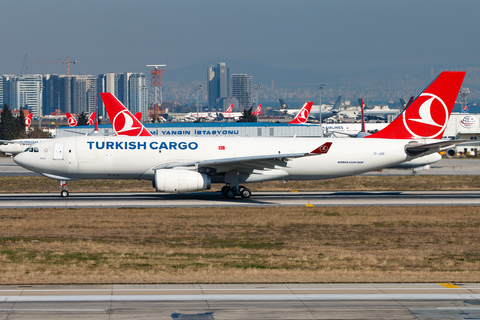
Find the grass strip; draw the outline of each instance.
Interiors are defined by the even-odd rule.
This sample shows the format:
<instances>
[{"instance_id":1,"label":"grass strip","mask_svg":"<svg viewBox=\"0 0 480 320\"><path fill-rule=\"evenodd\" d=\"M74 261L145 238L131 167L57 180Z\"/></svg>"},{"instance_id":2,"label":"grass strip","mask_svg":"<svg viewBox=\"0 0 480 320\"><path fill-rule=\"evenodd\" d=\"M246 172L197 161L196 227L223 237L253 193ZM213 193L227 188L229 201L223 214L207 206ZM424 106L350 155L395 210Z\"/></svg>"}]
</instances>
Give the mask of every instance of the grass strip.
<instances>
[{"instance_id":1,"label":"grass strip","mask_svg":"<svg viewBox=\"0 0 480 320\"><path fill-rule=\"evenodd\" d=\"M480 252L477 247L480 240L480 207L338 207L214 208L119 208L97 209L0 209L0 284L129 283L201 283L356 282L477 282L480 277Z\"/></svg>"}]
</instances>

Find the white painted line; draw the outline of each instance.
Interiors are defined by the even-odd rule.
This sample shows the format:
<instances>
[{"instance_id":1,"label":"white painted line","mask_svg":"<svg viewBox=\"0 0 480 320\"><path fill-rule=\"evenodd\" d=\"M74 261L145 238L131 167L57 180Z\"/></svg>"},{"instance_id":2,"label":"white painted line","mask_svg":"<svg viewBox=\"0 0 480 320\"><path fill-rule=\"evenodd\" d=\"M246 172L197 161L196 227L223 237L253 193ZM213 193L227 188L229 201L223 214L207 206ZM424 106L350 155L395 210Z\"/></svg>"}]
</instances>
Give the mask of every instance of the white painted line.
<instances>
[{"instance_id":1,"label":"white painted line","mask_svg":"<svg viewBox=\"0 0 480 320\"><path fill-rule=\"evenodd\" d=\"M0 302L56 302L79 301L89 302L93 301L98 302L123 301L203 301L207 300L214 301L285 301L289 300L306 301L324 301L339 300L343 301L348 300L370 300L370 301L383 300L480 300L480 294L296 294L289 294L263 295L259 294L245 295L238 294L234 295L210 295L205 295L102 295L50 296L0 296Z\"/></svg>"},{"instance_id":2,"label":"white painted line","mask_svg":"<svg viewBox=\"0 0 480 320\"><path fill-rule=\"evenodd\" d=\"M111 309L0 309L0 312L106 312L111 311Z\"/></svg>"}]
</instances>

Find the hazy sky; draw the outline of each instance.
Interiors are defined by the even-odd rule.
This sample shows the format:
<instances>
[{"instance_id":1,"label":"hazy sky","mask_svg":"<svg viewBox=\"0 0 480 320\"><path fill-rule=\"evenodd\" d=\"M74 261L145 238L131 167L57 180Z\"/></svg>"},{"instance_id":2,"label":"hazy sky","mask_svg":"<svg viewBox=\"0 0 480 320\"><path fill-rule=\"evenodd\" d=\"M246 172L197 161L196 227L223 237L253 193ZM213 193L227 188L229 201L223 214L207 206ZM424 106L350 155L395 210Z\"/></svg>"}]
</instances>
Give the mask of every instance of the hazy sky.
<instances>
[{"instance_id":1,"label":"hazy sky","mask_svg":"<svg viewBox=\"0 0 480 320\"><path fill-rule=\"evenodd\" d=\"M144 65L168 62L170 70L206 60L216 59L220 61L225 59L246 60L289 69L312 69L316 71L348 73L383 67L413 67L438 64L466 64L470 66L480 66L480 1L408 0L399 1L373 0L329 1L243 0L239 1L219 0L128 1L122 0L2 0L0 7L1 34L0 73L20 73L25 54L27 54L26 73L66 73L66 67L61 64L39 64L34 61L63 60L68 57L79 62L71 67L71 74L96 74L110 72L150 72Z\"/></svg>"}]
</instances>

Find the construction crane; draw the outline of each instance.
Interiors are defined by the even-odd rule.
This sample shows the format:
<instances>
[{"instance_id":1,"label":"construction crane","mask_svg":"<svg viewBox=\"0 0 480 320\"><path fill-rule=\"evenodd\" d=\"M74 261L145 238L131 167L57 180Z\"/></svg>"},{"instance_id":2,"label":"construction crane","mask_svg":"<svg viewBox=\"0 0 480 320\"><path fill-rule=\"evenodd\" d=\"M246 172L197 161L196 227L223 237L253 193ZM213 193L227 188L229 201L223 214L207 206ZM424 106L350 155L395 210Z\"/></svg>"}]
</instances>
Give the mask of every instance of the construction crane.
<instances>
[{"instance_id":1,"label":"construction crane","mask_svg":"<svg viewBox=\"0 0 480 320\"><path fill-rule=\"evenodd\" d=\"M69 70L70 64L75 64L78 62L76 61L70 61L69 57L67 57L67 61L37 61L34 63L58 63L67 64L67 76L71 75L70 74Z\"/></svg>"},{"instance_id":2,"label":"construction crane","mask_svg":"<svg viewBox=\"0 0 480 320\"><path fill-rule=\"evenodd\" d=\"M23 76L25 69L26 71L25 63L26 65L27 55L26 53L23 61L23 62L21 71L20 76Z\"/></svg>"}]
</instances>

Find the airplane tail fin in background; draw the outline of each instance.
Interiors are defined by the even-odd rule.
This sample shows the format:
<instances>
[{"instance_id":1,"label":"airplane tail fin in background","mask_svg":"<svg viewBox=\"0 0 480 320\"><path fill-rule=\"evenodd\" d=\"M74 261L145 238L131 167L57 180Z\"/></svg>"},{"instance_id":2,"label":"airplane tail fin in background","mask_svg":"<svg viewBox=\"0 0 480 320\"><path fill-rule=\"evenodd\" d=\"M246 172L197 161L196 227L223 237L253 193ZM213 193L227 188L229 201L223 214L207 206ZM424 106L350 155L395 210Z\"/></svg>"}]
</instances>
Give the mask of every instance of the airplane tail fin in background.
<instances>
[{"instance_id":1,"label":"airplane tail fin in background","mask_svg":"<svg viewBox=\"0 0 480 320\"><path fill-rule=\"evenodd\" d=\"M295 118L291 121L290 120L289 124L304 124L306 123L312 107L313 103L314 102L306 102L302 108L297 114Z\"/></svg>"},{"instance_id":2,"label":"airplane tail fin in background","mask_svg":"<svg viewBox=\"0 0 480 320\"><path fill-rule=\"evenodd\" d=\"M335 112L336 112L340 111L340 107L341 101L342 96L340 95L339 95L335 103L331 109L329 110Z\"/></svg>"},{"instance_id":3,"label":"airplane tail fin in background","mask_svg":"<svg viewBox=\"0 0 480 320\"><path fill-rule=\"evenodd\" d=\"M252 112L253 117L254 116L257 116L263 113L261 113L262 104L259 104L254 112Z\"/></svg>"},{"instance_id":4,"label":"airplane tail fin in background","mask_svg":"<svg viewBox=\"0 0 480 320\"><path fill-rule=\"evenodd\" d=\"M225 113L231 113L233 110L233 104L231 104L227 110L226 109Z\"/></svg>"},{"instance_id":5,"label":"airplane tail fin in background","mask_svg":"<svg viewBox=\"0 0 480 320\"><path fill-rule=\"evenodd\" d=\"M142 114L142 112L138 112L134 115L137 120L141 122Z\"/></svg>"},{"instance_id":6,"label":"airplane tail fin in background","mask_svg":"<svg viewBox=\"0 0 480 320\"><path fill-rule=\"evenodd\" d=\"M92 113L91 113L88 120L88 124L90 125L94 125L95 123L95 118L96 120L95 115L96 113L94 112Z\"/></svg>"},{"instance_id":7,"label":"airplane tail fin in background","mask_svg":"<svg viewBox=\"0 0 480 320\"><path fill-rule=\"evenodd\" d=\"M77 126L77 122L78 123L76 118L71 115L70 113L66 113L68 125L71 127Z\"/></svg>"},{"instance_id":8,"label":"airplane tail fin in background","mask_svg":"<svg viewBox=\"0 0 480 320\"><path fill-rule=\"evenodd\" d=\"M34 114L30 113L26 116L28 117L25 117L25 127L28 128L30 127L33 115Z\"/></svg>"},{"instance_id":9,"label":"airplane tail fin in background","mask_svg":"<svg viewBox=\"0 0 480 320\"><path fill-rule=\"evenodd\" d=\"M283 109L287 108L287 104L281 99L279 99L279 103L280 103L282 109Z\"/></svg>"},{"instance_id":10,"label":"airplane tail fin in background","mask_svg":"<svg viewBox=\"0 0 480 320\"><path fill-rule=\"evenodd\" d=\"M151 136L151 134L142 124L138 119L134 117L130 111L124 107L124 106L113 94L109 93L100 93L102 99L113 127L113 128L117 135L134 136Z\"/></svg>"},{"instance_id":11,"label":"airplane tail fin in background","mask_svg":"<svg viewBox=\"0 0 480 320\"><path fill-rule=\"evenodd\" d=\"M462 72L444 71L394 120L382 130L366 137L367 138L404 139L441 139L446 128L451 113L466 73Z\"/></svg>"}]
</instances>

